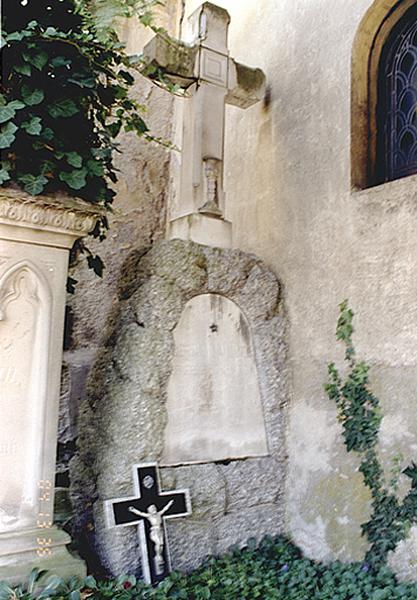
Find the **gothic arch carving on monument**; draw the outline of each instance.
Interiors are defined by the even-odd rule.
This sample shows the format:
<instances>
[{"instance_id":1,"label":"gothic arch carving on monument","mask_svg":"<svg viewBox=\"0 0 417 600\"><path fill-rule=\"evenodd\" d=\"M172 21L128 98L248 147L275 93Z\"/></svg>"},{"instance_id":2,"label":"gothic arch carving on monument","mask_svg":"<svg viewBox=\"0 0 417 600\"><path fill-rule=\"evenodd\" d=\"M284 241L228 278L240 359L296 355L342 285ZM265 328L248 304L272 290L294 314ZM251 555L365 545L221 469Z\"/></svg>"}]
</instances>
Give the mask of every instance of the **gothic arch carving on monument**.
<instances>
[{"instance_id":1,"label":"gothic arch carving on monument","mask_svg":"<svg viewBox=\"0 0 417 600\"><path fill-rule=\"evenodd\" d=\"M52 297L50 287L42 272L31 261L26 260L18 262L7 268L0 278L0 412L2 416L2 431L0 435L0 471L10 467L11 462L16 476L9 489L0 499L0 531L20 527L26 522L33 523L33 517L38 511L39 482L42 478L42 472L28 472L27 465L33 464L26 456L37 452L42 457L43 447L36 447L36 432L46 418L46 391L48 371L50 330L52 303ZM13 420L19 419L21 434L18 440L14 438L16 427L7 427L10 406L13 406ZM21 506L19 515L12 511Z\"/></svg>"},{"instance_id":2,"label":"gothic arch carving on monument","mask_svg":"<svg viewBox=\"0 0 417 600\"><path fill-rule=\"evenodd\" d=\"M393 28L411 7L416 5L416 0L375 0L365 14L358 28L353 45L351 71L351 178L353 187L363 189L379 183L377 176L377 114L378 92L378 71L382 52L385 44Z\"/></svg>"}]
</instances>

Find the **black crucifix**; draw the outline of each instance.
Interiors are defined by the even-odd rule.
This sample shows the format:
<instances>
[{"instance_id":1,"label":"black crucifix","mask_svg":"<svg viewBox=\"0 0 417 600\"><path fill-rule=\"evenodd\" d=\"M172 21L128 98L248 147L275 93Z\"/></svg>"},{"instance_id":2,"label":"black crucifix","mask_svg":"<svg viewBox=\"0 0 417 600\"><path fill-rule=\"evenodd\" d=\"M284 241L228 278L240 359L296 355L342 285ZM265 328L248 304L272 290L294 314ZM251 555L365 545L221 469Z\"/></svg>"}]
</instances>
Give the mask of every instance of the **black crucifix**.
<instances>
[{"instance_id":1,"label":"black crucifix","mask_svg":"<svg viewBox=\"0 0 417 600\"><path fill-rule=\"evenodd\" d=\"M148 583L157 583L169 574L171 567L165 527L165 519L187 516L191 514L191 504L188 490L178 490L171 492L161 492L157 463L146 463L132 465L135 497L105 501L105 510L109 527L137 525L141 547L143 579Z\"/></svg>"}]
</instances>

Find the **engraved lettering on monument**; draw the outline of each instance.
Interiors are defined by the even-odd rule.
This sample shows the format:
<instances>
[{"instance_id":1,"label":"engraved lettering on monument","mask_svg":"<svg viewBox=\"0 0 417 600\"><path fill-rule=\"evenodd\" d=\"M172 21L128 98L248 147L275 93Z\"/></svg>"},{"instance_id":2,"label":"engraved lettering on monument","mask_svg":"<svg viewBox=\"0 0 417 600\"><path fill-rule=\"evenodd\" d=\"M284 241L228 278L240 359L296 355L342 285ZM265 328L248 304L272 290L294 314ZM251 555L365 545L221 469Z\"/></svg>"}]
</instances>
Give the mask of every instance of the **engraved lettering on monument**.
<instances>
[{"instance_id":1,"label":"engraved lettering on monument","mask_svg":"<svg viewBox=\"0 0 417 600\"><path fill-rule=\"evenodd\" d=\"M168 420L165 432L165 445L162 459L164 464L172 464L213 461L264 455L268 454L265 428L254 351L250 329L246 317L234 302L218 294L204 294L193 298L186 305L180 320L174 332L175 348L172 371L169 382L167 404Z\"/></svg>"},{"instance_id":2,"label":"engraved lettering on monument","mask_svg":"<svg viewBox=\"0 0 417 600\"><path fill-rule=\"evenodd\" d=\"M0 478L0 531L30 523L36 510L36 487L33 483L36 476L36 470L33 466L33 460L39 460L39 451L34 438L37 423L34 408L36 392L34 377L38 371L37 356L41 351L40 327L41 323L42 304L39 294L39 283L36 276L26 266L11 271L9 276L3 277L0 283L0 410L1 417L0 440L0 473L8 475Z\"/></svg>"}]
</instances>

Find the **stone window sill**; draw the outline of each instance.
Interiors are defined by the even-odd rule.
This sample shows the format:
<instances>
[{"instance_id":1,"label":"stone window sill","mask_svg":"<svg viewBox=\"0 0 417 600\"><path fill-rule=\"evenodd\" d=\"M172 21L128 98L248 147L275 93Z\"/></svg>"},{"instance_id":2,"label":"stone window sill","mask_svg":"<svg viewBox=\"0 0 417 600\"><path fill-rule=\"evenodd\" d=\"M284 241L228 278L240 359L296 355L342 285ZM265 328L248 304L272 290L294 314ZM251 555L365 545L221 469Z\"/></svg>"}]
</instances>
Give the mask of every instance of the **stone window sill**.
<instances>
[{"instance_id":1,"label":"stone window sill","mask_svg":"<svg viewBox=\"0 0 417 600\"><path fill-rule=\"evenodd\" d=\"M402 204L411 201L417 205L417 174L395 180L364 189L356 189L352 190L351 195L353 199L385 202L389 201L394 204Z\"/></svg>"}]
</instances>

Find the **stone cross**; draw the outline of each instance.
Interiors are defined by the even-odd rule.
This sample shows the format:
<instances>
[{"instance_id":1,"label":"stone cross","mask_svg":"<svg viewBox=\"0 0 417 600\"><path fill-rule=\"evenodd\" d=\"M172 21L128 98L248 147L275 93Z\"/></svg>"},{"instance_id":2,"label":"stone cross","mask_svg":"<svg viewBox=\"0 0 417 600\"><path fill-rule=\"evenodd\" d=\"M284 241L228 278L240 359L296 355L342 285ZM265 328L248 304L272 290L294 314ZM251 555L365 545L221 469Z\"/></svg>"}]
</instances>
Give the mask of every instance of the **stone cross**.
<instances>
[{"instance_id":1,"label":"stone cross","mask_svg":"<svg viewBox=\"0 0 417 600\"><path fill-rule=\"evenodd\" d=\"M259 69L254 69L238 63L228 55L228 31L230 17L226 10L206 1L190 18L193 41L190 46L160 34L154 37L144 49L144 54L148 73L163 69L169 78L186 90L190 97L184 100L181 171L177 214L170 220L168 236L189 239L209 245L231 247L231 224L224 220L225 202L223 184L224 156L225 106L229 104L246 109L262 99L265 89L265 74Z\"/></svg>"},{"instance_id":2,"label":"stone cross","mask_svg":"<svg viewBox=\"0 0 417 600\"><path fill-rule=\"evenodd\" d=\"M171 492L161 492L158 471L156 463L147 463L133 465L134 491L135 495L131 497L105 501L105 509L108 527L137 525L141 548L142 558L142 569L144 580L148 583L157 583L167 576L171 569L167 537L165 529L165 519L187 516L191 514L191 504L188 490L178 490Z\"/></svg>"}]
</instances>

